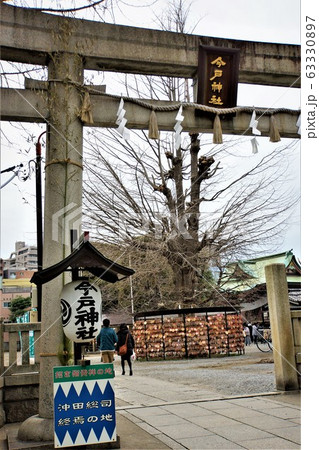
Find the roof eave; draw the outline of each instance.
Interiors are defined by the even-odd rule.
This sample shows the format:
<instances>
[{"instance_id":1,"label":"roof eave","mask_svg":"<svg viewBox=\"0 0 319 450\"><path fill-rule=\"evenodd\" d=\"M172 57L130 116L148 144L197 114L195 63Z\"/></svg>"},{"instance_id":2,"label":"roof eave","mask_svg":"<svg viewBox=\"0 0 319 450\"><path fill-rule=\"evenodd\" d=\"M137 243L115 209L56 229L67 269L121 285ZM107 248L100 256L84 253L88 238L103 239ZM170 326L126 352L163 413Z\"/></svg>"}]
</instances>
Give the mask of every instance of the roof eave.
<instances>
[{"instance_id":1,"label":"roof eave","mask_svg":"<svg viewBox=\"0 0 319 450\"><path fill-rule=\"evenodd\" d=\"M89 241L85 241L75 250L63 260L33 275L30 281L38 285L44 284L54 279L69 268L74 269L78 268L89 272L105 281L114 283L135 274L134 270L118 264L102 255ZM117 277L122 274L121 278Z\"/></svg>"}]
</instances>

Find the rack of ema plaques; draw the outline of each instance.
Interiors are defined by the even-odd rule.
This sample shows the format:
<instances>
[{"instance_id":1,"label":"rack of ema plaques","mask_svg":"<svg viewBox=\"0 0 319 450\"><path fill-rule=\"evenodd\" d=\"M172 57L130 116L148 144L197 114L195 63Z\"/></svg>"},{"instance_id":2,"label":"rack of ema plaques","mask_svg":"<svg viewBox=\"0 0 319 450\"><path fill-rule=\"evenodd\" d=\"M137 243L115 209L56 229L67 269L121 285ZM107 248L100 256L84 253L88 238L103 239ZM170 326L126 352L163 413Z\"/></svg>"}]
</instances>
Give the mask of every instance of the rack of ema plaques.
<instances>
[{"instance_id":1,"label":"rack of ema plaques","mask_svg":"<svg viewBox=\"0 0 319 450\"><path fill-rule=\"evenodd\" d=\"M215 307L206 309L199 308L193 309L181 309L162 312L151 312L136 314L134 325L135 350L138 359L172 359L206 357L211 357L221 355L244 354L243 320L239 310L228 309Z\"/></svg>"}]
</instances>

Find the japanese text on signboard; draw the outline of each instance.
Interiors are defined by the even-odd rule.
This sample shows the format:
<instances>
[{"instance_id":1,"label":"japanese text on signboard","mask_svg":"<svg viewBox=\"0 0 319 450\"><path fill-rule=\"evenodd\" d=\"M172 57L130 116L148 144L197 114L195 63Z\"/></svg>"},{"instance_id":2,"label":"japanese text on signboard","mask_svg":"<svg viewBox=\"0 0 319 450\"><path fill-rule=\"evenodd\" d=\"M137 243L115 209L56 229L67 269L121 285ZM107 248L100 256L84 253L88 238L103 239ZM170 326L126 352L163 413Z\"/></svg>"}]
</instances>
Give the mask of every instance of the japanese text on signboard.
<instances>
[{"instance_id":1,"label":"japanese text on signboard","mask_svg":"<svg viewBox=\"0 0 319 450\"><path fill-rule=\"evenodd\" d=\"M220 56L210 62L214 69L213 75L214 76L210 77L211 85L212 95L209 101L210 104L214 105L218 105L222 106L223 102L220 94L223 89L223 66L226 66L227 63L223 60L221 56ZM218 81L215 80L217 79Z\"/></svg>"},{"instance_id":2,"label":"japanese text on signboard","mask_svg":"<svg viewBox=\"0 0 319 450\"><path fill-rule=\"evenodd\" d=\"M61 293L62 323L64 332L69 339L74 342L89 342L96 338L99 332L98 324L101 319L101 293L99 287L86 280L79 281L74 281L65 285Z\"/></svg>"},{"instance_id":3,"label":"japanese text on signboard","mask_svg":"<svg viewBox=\"0 0 319 450\"><path fill-rule=\"evenodd\" d=\"M84 281L75 287L75 291L79 291L80 295L77 302L76 312L75 319L75 326L77 326L76 334L79 339L85 339L89 338L92 339L95 337L95 333L98 331L95 327L95 324L99 322L99 312L95 308L95 300L91 293L91 291L97 292L97 288L93 285L88 282Z\"/></svg>"},{"instance_id":4,"label":"japanese text on signboard","mask_svg":"<svg viewBox=\"0 0 319 450\"><path fill-rule=\"evenodd\" d=\"M67 366L55 367L53 371L54 391L54 416L55 448L67 447L86 444L91 444L109 442L116 440L116 427L115 398L113 386L114 372L113 364L99 364L85 368L81 366Z\"/></svg>"},{"instance_id":5,"label":"japanese text on signboard","mask_svg":"<svg viewBox=\"0 0 319 450\"><path fill-rule=\"evenodd\" d=\"M235 49L208 47L209 46L201 46L199 50L198 83L198 88L197 103L218 108L228 108L236 106L237 100L238 71L239 69L239 51Z\"/></svg>"}]
</instances>

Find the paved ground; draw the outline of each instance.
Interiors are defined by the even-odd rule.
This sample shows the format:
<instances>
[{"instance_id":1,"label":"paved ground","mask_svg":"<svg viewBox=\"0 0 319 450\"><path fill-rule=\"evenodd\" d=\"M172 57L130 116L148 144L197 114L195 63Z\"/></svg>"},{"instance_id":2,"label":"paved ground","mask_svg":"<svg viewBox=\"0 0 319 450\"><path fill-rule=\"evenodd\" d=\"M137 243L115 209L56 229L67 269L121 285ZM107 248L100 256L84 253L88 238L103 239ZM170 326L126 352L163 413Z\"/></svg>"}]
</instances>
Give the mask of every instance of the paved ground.
<instances>
[{"instance_id":1,"label":"paved ground","mask_svg":"<svg viewBox=\"0 0 319 450\"><path fill-rule=\"evenodd\" d=\"M118 414L128 419L172 449L260 449L300 449L300 393L280 395L275 391L274 367L271 353L263 354L253 346L246 348L246 355L219 358L192 360L135 362L133 376L122 376L118 358L115 362L116 373L115 384Z\"/></svg>"},{"instance_id":2,"label":"paved ground","mask_svg":"<svg viewBox=\"0 0 319 450\"><path fill-rule=\"evenodd\" d=\"M121 449L251 449L300 449L300 393L281 394L275 392L272 354L264 354L252 347L248 348L245 355L211 359L147 362L134 362L134 376L122 376L118 356L115 362L115 388L117 408L117 432L120 437ZM24 447L16 439L16 427L11 428L11 445L8 450L27 448L32 449L37 447ZM99 363L99 356L93 355L91 364ZM54 448L48 444L45 448Z\"/></svg>"},{"instance_id":3,"label":"paved ground","mask_svg":"<svg viewBox=\"0 0 319 450\"><path fill-rule=\"evenodd\" d=\"M150 378L163 381L176 382L188 388L194 387L197 391L199 387L203 391L203 395L224 396L269 392L275 391L275 382L273 356L271 352L265 353L260 352L254 345L246 347L246 354L227 357L219 357L203 359L191 359L187 360L138 362L134 363L134 375ZM119 368L116 372L121 373L118 357L116 357L115 366Z\"/></svg>"},{"instance_id":4,"label":"paved ground","mask_svg":"<svg viewBox=\"0 0 319 450\"><path fill-rule=\"evenodd\" d=\"M172 449L294 449L300 449L300 410L295 397L292 405L283 402L281 396L258 397L254 396L245 398L235 398L224 400L208 400L194 401L190 403L183 402L169 403L151 407L135 407L119 409L119 413L123 415Z\"/></svg>"}]
</instances>

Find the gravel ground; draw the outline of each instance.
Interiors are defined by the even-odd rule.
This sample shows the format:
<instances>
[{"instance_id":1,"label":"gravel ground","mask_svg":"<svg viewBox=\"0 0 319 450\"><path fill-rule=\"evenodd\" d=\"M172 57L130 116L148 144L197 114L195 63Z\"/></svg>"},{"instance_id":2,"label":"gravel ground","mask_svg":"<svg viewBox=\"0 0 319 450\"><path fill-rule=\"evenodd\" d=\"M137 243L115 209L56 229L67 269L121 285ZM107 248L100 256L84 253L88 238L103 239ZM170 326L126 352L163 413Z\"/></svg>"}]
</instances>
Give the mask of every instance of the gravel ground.
<instances>
[{"instance_id":1,"label":"gravel ground","mask_svg":"<svg viewBox=\"0 0 319 450\"><path fill-rule=\"evenodd\" d=\"M272 392L276 390L275 383L273 357L272 353L262 353L253 345L246 348L246 354L226 357L218 357L207 359L172 360L158 361L138 361L134 362L134 374L141 375L195 387L200 385L204 388L212 390L212 393L217 393L224 396ZM117 359L116 364L120 364Z\"/></svg>"}]
</instances>

